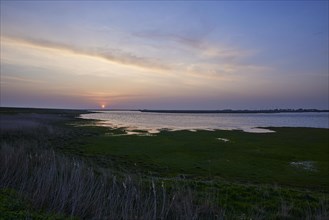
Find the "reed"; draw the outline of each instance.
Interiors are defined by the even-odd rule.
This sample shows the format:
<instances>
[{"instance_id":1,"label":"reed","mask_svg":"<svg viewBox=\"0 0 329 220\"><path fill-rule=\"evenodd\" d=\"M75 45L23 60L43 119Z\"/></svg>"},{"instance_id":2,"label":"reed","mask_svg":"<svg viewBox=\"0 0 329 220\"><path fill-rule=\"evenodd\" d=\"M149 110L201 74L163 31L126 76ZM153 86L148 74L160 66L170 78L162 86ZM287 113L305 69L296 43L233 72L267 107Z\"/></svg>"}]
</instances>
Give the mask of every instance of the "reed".
<instances>
[{"instance_id":1,"label":"reed","mask_svg":"<svg viewBox=\"0 0 329 220\"><path fill-rule=\"evenodd\" d=\"M186 186L175 187L175 189L167 190L163 182L156 182L156 180L144 181L135 176L126 174L123 178L107 173L96 173L93 168L87 166L83 161L76 158L70 158L56 153L52 150L39 148L38 150L28 147L21 143L21 146L14 146L7 144L2 144L0 151L0 187L3 189L9 188L14 189L30 201L35 209L44 210L54 213L66 214L67 216L94 219L197 219L202 210L193 196L193 192ZM203 207L202 213L207 212Z\"/></svg>"}]
</instances>

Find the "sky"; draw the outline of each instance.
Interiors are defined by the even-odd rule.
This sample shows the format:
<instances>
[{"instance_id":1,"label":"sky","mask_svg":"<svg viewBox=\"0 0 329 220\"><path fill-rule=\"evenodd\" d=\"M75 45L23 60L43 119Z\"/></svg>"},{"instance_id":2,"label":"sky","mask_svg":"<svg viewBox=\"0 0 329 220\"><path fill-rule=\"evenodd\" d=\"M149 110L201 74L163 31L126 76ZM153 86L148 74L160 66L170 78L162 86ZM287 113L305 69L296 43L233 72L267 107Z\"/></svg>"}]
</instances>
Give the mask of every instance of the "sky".
<instances>
[{"instance_id":1,"label":"sky","mask_svg":"<svg viewBox=\"0 0 329 220\"><path fill-rule=\"evenodd\" d=\"M94 109L104 107L108 109L189 109L193 110L242 109L307 108L329 109L328 36L328 1L145 1L1 1L1 107L25 107Z\"/></svg>"}]
</instances>

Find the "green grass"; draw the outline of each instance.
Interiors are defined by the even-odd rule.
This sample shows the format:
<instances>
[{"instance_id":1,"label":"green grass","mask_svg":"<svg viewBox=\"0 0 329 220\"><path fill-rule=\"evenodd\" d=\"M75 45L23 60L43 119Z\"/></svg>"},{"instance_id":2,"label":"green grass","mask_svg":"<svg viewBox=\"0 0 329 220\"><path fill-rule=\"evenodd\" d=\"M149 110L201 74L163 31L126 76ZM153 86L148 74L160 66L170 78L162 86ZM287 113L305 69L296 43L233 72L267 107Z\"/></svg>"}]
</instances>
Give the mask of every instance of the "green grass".
<instances>
[{"instance_id":1,"label":"green grass","mask_svg":"<svg viewBox=\"0 0 329 220\"><path fill-rule=\"evenodd\" d=\"M30 202L25 199L14 190L12 189L1 189L0 187L0 218L1 220L22 219L40 219L38 220L47 219L53 219L51 220L60 219L71 219L73 220L75 218L70 218L63 215L60 215L40 210L35 210L30 203Z\"/></svg>"},{"instance_id":2,"label":"green grass","mask_svg":"<svg viewBox=\"0 0 329 220\"><path fill-rule=\"evenodd\" d=\"M84 139L80 148L86 155L107 155L108 157L119 158L124 166L131 166L168 176L182 174L204 178L222 178L232 180L277 184L313 188L329 189L329 151L328 146L329 142L328 129L302 128L269 128L277 132L273 133L248 133L240 131L199 131L195 132L187 131L164 131L154 136L146 136L128 135L118 136L105 134ZM294 166L290 163L300 161L312 161L315 170L307 170L300 166ZM221 141L216 138L227 138L228 142Z\"/></svg>"}]
</instances>

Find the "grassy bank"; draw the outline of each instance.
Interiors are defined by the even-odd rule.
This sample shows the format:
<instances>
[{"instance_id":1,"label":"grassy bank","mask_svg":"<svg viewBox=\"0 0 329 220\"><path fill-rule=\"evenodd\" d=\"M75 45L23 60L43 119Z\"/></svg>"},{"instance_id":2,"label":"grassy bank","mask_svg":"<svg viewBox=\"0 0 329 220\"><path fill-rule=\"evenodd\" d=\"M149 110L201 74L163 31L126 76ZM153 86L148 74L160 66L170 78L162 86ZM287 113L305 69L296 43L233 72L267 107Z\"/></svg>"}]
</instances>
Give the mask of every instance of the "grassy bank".
<instances>
[{"instance_id":1,"label":"grassy bank","mask_svg":"<svg viewBox=\"0 0 329 220\"><path fill-rule=\"evenodd\" d=\"M237 131L174 131L163 131L155 136L125 135L124 129L111 129L95 127L92 121L76 119L77 112L46 111L38 112L29 111L21 112L16 109L14 113L0 113L2 124L0 138L0 183L2 204L1 211L5 219L37 218L41 216L57 218L120 219L287 219L325 219L329 217L328 181L328 129L284 128L273 128L277 133L254 134ZM15 126L8 125L16 122Z\"/></svg>"}]
</instances>

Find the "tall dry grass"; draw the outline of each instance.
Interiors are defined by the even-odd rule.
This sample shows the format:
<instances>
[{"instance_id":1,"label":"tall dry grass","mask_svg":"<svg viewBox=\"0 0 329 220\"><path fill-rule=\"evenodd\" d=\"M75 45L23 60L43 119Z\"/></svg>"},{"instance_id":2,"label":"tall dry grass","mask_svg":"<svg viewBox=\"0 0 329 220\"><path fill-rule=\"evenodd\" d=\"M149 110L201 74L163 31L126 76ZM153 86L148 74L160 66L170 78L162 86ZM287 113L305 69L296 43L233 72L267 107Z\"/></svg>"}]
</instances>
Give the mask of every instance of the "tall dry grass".
<instances>
[{"instance_id":1,"label":"tall dry grass","mask_svg":"<svg viewBox=\"0 0 329 220\"><path fill-rule=\"evenodd\" d=\"M21 143L21 146L14 146L3 143L0 150L0 188L13 188L26 197L33 205L37 209L41 209L57 213L64 213L69 216L91 219L187 219L197 219L202 215L207 214L208 219L218 217L220 213L214 213L215 208L210 205L197 205L201 201L196 201L191 190L188 187L177 184L174 190L168 190L163 182L153 180L145 181L132 175L126 175L119 178L109 173L96 173L92 168L87 166L84 162L78 159L70 158L57 154L53 150L45 149L34 149Z\"/></svg>"}]
</instances>

